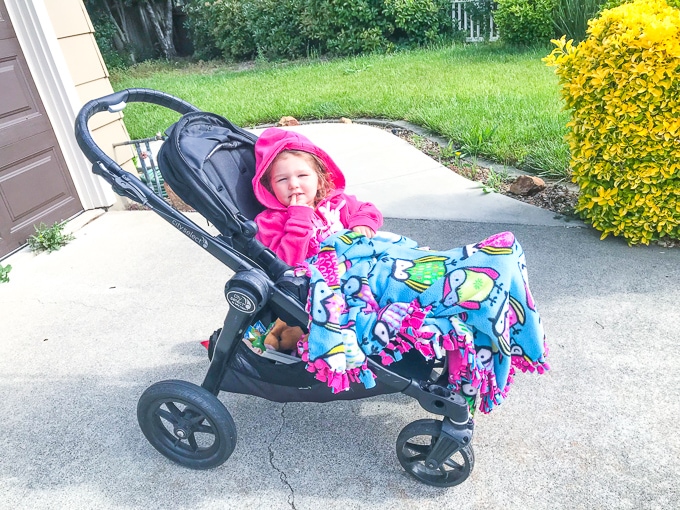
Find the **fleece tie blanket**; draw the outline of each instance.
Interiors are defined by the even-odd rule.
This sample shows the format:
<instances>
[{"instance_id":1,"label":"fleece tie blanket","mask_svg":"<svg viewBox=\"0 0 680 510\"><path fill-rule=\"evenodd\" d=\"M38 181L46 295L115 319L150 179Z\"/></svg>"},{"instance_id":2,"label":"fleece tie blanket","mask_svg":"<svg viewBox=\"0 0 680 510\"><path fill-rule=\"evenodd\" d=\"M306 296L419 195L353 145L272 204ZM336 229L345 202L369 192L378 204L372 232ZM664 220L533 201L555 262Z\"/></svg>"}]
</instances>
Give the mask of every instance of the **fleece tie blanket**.
<instances>
[{"instance_id":1,"label":"fleece tie blanket","mask_svg":"<svg viewBox=\"0 0 680 510\"><path fill-rule=\"evenodd\" d=\"M385 366L399 361L404 353L414 348L427 358L446 356L450 388L461 393L473 409L478 405L482 412L489 412L506 397L516 369L541 373L549 368L544 358L547 354L543 327L529 288L523 250L511 232L500 233L478 243L445 251L432 251L405 237L383 232L370 239L348 230L333 234L322 243L319 253L303 264L310 277L310 291L307 308L310 318L310 333L297 346L308 370L335 392L347 390L351 384L362 383L368 388L375 386L374 375L367 366L366 355L378 355Z\"/></svg>"}]
</instances>

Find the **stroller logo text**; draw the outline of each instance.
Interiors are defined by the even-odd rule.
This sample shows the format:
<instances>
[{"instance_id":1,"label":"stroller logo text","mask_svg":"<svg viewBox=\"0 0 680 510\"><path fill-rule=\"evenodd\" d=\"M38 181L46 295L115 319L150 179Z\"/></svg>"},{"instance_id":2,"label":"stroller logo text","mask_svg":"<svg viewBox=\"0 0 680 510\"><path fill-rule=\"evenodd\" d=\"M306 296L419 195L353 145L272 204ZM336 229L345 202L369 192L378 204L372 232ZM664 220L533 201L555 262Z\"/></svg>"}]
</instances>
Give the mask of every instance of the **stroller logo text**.
<instances>
[{"instance_id":1,"label":"stroller logo text","mask_svg":"<svg viewBox=\"0 0 680 510\"><path fill-rule=\"evenodd\" d=\"M231 306L240 311L246 313L250 313L254 311L255 305L252 299L248 296L240 292L232 290L232 291L227 292L226 297L227 300Z\"/></svg>"},{"instance_id":2,"label":"stroller logo text","mask_svg":"<svg viewBox=\"0 0 680 510\"><path fill-rule=\"evenodd\" d=\"M208 248L208 242L204 237L197 234L192 230L181 223L177 220L172 220L172 225L174 226L188 237L198 244L202 246L205 250Z\"/></svg>"}]
</instances>

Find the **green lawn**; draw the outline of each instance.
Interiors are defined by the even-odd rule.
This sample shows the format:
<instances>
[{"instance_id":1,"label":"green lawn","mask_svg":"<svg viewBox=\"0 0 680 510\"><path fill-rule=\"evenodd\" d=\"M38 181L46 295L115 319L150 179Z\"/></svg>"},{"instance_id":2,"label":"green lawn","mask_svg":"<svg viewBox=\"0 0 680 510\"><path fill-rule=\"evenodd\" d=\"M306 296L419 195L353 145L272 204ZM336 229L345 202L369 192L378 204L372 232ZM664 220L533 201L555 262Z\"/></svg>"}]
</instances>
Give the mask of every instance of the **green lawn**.
<instances>
[{"instance_id":1,"label":"green lawn","mask_svg":"<svg viewBox=\"0 0 680 510\"><path fill-rule=\"evenodd\" d=\"M496 44L458 45L443 48L324 61L317 60L283 64L256 63L245 71L225 64L148 64L111 74L114 90L132 87L146 87L161 90L182 98L205 110L221 114L240 125L249 126L277 121L281 116L292 115L300 120L366 117L407 120L446 137L468 154L487 156L495 161L554 176L564 176L568 171L568 149L563 139L569 114L563 111L556 75L540 61L549 49L510 50ZM132 105L125 110L126 124L133 138L142 138L163 130L176 119L171 112L151 105Z\"/></svg>"}]
</instances>

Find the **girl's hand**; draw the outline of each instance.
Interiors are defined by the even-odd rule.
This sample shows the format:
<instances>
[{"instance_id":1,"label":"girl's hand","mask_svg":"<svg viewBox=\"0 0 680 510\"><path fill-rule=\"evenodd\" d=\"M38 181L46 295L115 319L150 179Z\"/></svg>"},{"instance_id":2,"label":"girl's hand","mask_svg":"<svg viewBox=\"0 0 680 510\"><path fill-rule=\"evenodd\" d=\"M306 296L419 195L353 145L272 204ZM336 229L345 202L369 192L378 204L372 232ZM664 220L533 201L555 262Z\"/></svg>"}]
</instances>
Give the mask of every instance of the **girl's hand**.
<instances>
[{"instance_id":1,"label":"girl's hand","mask_svg":"<svg viewBox=\"0 0 680 510\"><path fill-rule=\"evenodd\" d=\"M372 238L376 235L375 231L371 228L367 226L355 226L352 230L357 233L361 234L368 238Z\"/></svg>"},{"instance_id":2,"label":"girl's hand","mask_svg":"<svg viewBox=\"0 0 680 510\"><path fill-rule=\"evenodd\" d=\"M303 203L298 203L299 201L299 196L298 194L294 194L290 196L290 201L288 205L288 206L301 205L301 206L312 207L308 205Z\"/></svg>"}]
</instances>

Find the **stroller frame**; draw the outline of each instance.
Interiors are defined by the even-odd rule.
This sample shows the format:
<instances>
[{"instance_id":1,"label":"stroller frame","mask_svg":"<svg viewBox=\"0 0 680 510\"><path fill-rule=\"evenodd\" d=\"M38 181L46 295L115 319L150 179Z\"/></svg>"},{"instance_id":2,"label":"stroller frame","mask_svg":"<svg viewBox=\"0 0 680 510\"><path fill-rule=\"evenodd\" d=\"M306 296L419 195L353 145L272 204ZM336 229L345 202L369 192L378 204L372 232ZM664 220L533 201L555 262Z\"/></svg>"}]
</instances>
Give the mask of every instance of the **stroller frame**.
<instances>
[{"instance_id":1,"label":"stroller frame","mask_svg":"<svg viewBox=\"0 0 680 510\"><path fill-rule=\"evenodd\" d=\"M425 484L446 487L459 484L469 476L474 464L471 442L474 427L466 400L446 387L446 372L424 379L401 375L368 357L369 368L376 374L377 387L372 390L351 387L350 391L334 394L323 384L318 385L323 391L309 392L307 387L292 388L287 394L271 396L271 389L276 380L264 383L265 388L256 389L238 369L239 363L264 364L263 373L275 372L280 365L255 354L241 341L247 327L261 318L278 317L290 324L298 324L307 332L308 315L305 309L306 287L285 271L291 269L266 248L256 249L250 257L239 252L231 238L223 235L213 236L168 204L137 177L125 171L94 142L88 126L89 118L100 112L121 112L129 102L145 102L168 108L182 115L202 111L189 103L160 91L136 88L124 90L90 101L82 107L76 118L75 133L79 146L92 165L92 171L108 182L115 192L149 208L236 273L225 285L225 297L229 306L223 325L211 338L209 367L200 387L184 381L170 380L157 383L148 388L141 397L138 406L138 420L147 439L161 453L173 461L194 469L213 468L225 462L236 446L236 429L230 414L216 396L223 390L259 396L275 401L319 402L363 398L375 395L400 392L416 399L427 412L443 416L443 420L418 420L406 426L397 438L397 455L405 470ZM252 243L257 229L253 220L237 215L234 219L240 230L239 235ZM412 442L416 436L430 436L429 444L422 445ZM296 369L313 379L304 369L304 362L299 362ZM213 440L204 445L205 437Z\"/></svg>"}]
</instances>

